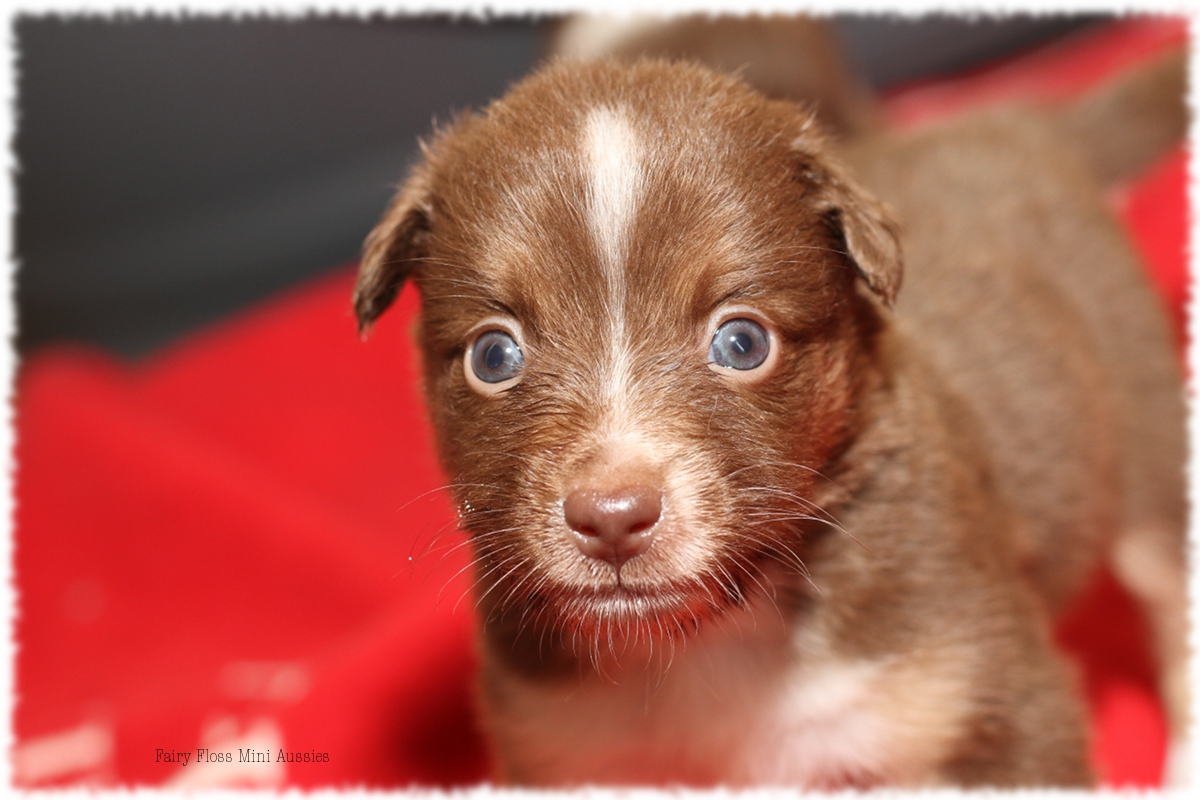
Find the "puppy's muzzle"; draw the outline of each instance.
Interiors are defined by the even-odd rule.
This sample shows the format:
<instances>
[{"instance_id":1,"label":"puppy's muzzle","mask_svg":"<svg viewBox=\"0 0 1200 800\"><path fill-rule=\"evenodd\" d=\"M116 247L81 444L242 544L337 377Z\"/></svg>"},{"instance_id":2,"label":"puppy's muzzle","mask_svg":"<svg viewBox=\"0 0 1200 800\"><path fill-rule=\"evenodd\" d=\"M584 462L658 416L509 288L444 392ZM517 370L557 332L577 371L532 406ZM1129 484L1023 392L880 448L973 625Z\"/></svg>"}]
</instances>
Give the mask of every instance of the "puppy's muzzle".
<instances>
[{"instance_id":1,"label":"puppy's muzzle","mask_svg":"<svg viewBox=\"0 0 1200 800\"><path fill-rule=\"evenodd\" d=\"M591 558L606 561L619 570L623 564L648 550L653 543L656 526L662 515L662 489L646 484L633 484L614 489L607 489L588 486L577 488L569 493L563 502L563 514L573 540L582 553Z\"/></svg>"}]
</instances>

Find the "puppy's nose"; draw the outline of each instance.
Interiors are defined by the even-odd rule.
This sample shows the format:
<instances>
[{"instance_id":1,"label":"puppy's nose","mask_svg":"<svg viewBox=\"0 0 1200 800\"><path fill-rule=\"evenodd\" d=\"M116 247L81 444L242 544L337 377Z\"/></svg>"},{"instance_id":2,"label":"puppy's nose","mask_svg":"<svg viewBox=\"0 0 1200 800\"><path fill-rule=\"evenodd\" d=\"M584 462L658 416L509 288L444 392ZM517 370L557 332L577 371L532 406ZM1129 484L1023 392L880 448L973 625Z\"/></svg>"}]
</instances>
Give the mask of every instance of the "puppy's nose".
<instances>
[{"instance_id":1,"label":"puppy's nose","mask_svg":"<svg viewBox=\"0 0 1200 800\"><path fill-rule=\"evenodd\" d=\"M563 509L566 522L576 535L572 537L581 551L589 557L604 560L619 568L622 564L647 550L653 541L653 528L660 518L662 505L660 490L643 485L635 485L611 491L582 488L572 491L565 499Z\"/></svg>"}]
</instances>

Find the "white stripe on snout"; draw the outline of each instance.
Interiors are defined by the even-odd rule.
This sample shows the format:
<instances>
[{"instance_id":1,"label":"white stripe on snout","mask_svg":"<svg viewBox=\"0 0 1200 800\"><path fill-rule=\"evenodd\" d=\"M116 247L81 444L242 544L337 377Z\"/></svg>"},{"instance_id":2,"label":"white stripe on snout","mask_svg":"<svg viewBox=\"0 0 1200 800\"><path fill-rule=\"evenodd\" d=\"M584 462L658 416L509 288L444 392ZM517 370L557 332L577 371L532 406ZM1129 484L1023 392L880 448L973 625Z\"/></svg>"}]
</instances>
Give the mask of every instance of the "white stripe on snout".
<instances>
[{"instance_id":1,"label":"white stripe on snout","mask_svg":"<svg viewBox=\"0 0 1200 800\"><path fill-rule=\"evenodd\" d=\"M605 105L590 110L585 121L584 147L588 166L588 221L605 276L608 291L607 308L610 324L610 342L609 379L605 388L610 400L620 404L626 396L629 354L626 346L624 326L625 302L625 264L632 230L642 189L643 175L641 144L627 116L618 110Z\"/></svg>"}]
</instances>

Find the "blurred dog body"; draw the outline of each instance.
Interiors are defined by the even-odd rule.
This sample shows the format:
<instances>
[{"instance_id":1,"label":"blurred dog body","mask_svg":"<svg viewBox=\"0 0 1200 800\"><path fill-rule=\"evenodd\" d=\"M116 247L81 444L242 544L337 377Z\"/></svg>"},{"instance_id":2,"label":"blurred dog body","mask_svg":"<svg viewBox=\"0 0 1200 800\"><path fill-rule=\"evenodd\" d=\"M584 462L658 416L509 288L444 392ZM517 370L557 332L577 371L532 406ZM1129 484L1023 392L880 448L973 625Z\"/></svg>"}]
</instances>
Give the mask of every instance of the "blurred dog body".
<instances>
[{"instance_id":1,"label":"blurred dog body","mask_svg":"<svg viewBox=\"0 0 1200 800\"><path fill-rule=\"evenodd\" d=\"M735 74L769 98L796 101L811 108L826 131L844 139L880 130L879 103L843 54L830 24L821 18L797 15L691 16L672 17L575 15L566 18L555 31L550 49L554 56L578 60L605 58L627 60L648 57L698 62L719 72Z\"/></svg>"},{"instance_id":2,"label":"blurred dog body","mask_svg":"<svg viewBox=\"0 0 1200 800\"><path fill-rule=\"evenodd\" d=\"M1049 624L1107 551L1120 577L1152 611L1177 726L1185 720L1182 388L1165 323L1134 258L1103 206L1101 179L1128 167L1064 137L1086 118L1120 124L1129 104L1182 71L1172 63L1059 113L990 113L906 137L875 136L853 124L854 142L836 149L807 110L695 65L604 61L554 63L478 114L440 130L367 244L355 302L361 325L370 325L410 276L421 290L425 384L439 446L476 554L482 620L484 720L505 780L520 784L793 785L805 787L1089 785L1084 715L1071 672L1049 642Z\"/></svg>"}]
</instances>

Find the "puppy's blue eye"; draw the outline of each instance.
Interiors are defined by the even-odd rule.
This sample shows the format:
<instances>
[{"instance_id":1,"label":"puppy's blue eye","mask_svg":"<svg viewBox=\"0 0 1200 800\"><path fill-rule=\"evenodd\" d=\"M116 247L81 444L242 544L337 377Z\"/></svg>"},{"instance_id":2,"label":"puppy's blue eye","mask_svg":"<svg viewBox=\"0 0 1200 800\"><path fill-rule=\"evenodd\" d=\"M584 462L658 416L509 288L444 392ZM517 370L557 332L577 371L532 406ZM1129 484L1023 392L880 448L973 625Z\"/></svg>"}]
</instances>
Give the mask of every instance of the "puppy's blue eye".
<instances>
[{"instance_id":1,"label":"puppy's blue eye","mask_svg":"<svg viewBox=\"0 0 1200 800\"><path fill-rule=\"evenodd\" d=\"M513 337L504 331L492 330L483 333L476 339L473 349L471 361L471 368L476 377L485 383L495 384L517 377L524 365L524 359L520 349Z\"/></svg>"},{"instance_id":2,"label":"puppy's blue eye","mask_svg":"<svg viewBox=\"0 0 1200 800\"><path fill-rule=\"evenodd\" d=\"M745 318L730 319L722 324L714 334L708 355L709 361L718 366L741 370L752 370L764 363L770 352L770 339L764 327L753 320Z\"/></svg>"}]
</instances>

